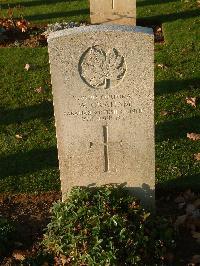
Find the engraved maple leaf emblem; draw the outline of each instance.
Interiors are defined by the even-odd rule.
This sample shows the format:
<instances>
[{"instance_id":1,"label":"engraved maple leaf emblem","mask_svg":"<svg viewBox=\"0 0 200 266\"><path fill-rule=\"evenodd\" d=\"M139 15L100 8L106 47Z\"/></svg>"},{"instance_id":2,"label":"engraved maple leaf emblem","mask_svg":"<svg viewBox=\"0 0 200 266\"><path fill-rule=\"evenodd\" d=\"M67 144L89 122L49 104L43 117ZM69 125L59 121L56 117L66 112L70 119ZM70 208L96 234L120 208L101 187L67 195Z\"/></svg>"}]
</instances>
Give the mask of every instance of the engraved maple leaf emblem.
<instances>
[{"instance_id":1,"label":"engraved maple leaf emblem","mask_svg":"<svg viewBox=\"0 0 200 266\"><path fill-rule=\"evenodd\" d=\"M121 81L124 76L126 71L126 67L124 57L120 55L120 53L114 48L106 53L105 51L98 46L93 46L85 51L85 52L81 57L79 64L79 72L81 77L88 86L95 88L102 88L107 89L114 86L118 85L119 81Z\"/></svg>"}]
</instances>

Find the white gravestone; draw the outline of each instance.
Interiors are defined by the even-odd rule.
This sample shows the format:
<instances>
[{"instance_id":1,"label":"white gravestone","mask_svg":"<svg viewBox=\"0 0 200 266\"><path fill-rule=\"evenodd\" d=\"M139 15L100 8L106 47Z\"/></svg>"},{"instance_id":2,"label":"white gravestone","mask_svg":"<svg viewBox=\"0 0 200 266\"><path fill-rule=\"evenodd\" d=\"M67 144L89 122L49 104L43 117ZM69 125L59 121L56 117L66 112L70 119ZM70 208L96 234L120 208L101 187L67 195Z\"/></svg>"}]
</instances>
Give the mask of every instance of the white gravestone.
<instances>
[{"instance_id":1,"label":"white gravestone","mask_svg":"<svg viewBox=\"0 0 200 266\"><path fill-rule=\"evenodd\" d=\"M90 14L91 24L110 23L110 24L131 25L133 26L136 25L136 0L90 0Z\"/></svg>"},{"instance_id":2,"label":"white gravestone","mask_svg":"<svg viewBox=\"0 0 200 266\"><path fill-rule=\"evenodd\" d=\"M54 103L61 183L63 195L74 186L84 186L93 185L97 186L114 183L123 183L145 202L154 205L154 184L155 180L154 153L154 48L154 44L152 30L147 28L111 25L102 25L74 28L51 33L48 39L48 44Z\"/></svg>"}]
</instances>

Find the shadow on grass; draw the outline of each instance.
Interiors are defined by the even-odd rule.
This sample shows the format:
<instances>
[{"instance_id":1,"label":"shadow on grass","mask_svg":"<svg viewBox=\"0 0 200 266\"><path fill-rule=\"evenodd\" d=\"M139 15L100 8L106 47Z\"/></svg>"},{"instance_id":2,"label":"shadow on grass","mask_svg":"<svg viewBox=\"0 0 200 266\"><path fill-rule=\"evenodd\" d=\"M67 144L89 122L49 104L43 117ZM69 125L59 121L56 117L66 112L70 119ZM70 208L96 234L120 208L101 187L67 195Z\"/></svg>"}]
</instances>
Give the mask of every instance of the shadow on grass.
<instances>
[{"instance_id":1,"label":"shadow on grass","mask_svg":"<svg viewBox=\"0 0 200 266\"><path fill-rule=\"evenodd\" d=\"M26 19L30 21L38 20L53 19L53 18L66 17L68 18L76 16L85 15L89 14L89 9L82 9L80 10L74 10L62 12L58 12L43 14L38 14L27 16L25 16Z\"/></svg>"},{"instance_id":2,"label":"shadow on grass","mask_svg":"<svg viewBox=\"0 0 200 266\"><path fill-rule=\"evenodd\" d=\"M200 16L200 10L196 9L192 10L183 12L179 12L175 13L167 14L158 15L149 17L139 17L139 20L144 21L155 21L161 23L174 21L179 19L183 19L183 20L191 18L198 17Z\"/></svg>"},{"instance_id":3,"label":"shadow on grass","mask_svg":"<svg viewBox=\"0 0 200 266\"><path fill-rule=\"evenodd\" d=\"M53 106L52 102L50 102L46 101L36 105L10 110L0 109L0 117L1 117L0 121L0 125L6 125L15 123L19 123L31 120L37 118L41 117L42 118L48 118L46 119L53 117Z\"/></svg>"},{"instance_id":4,"label":"shadow on grass","mask_svg":"<svg viewBox=\"0 0 200 266\"><path fill-rule=\"evenodd\" d=\"M45 0L47 1L43 0L37 0L35 1L26 1L26 2L24 1L15 3L9 2L11 3L5 3L1 4L1 9L6 9L10 7L11 8L17 7L18 8L39 6L42 5L46 5L44 6L48 5L61 3L65 3L66 4L66 8L67 8L67 4L69 4L71 2L78 1L76 0ZM85 0L79 0L79 2L83 1Z\"/></svg>"},{"instance_id":5,"label":"shadow on grass","mask_svg":"<svg viewBox=\"0 0 200 266\"><path fill-rule=\"evenodd\" d=\"M2 179L9 176L13 176L22 175L27 173L31 173L42 169L46 169L58 167L58 163L57 148L55 147L51 147L51 148L40 150L42 149L34 149L30 151L26 152L19 152L11 155L5 156L0 157L0 168L1 170L0 175L0 179Z\"/></svg>"},{"instance_id":6,"label":"shadow on grass","mask_svg":"<svg viewBox=\"0 0 200 266\"><path fill-rule=\"evenodd\" d=\"M155 82L155 94L157 95L161 95L171 93L178 92L182 90L186 90L190 88L190 87L194 88L198 88L200 83L200 79L191 79L187 80L166 80Z\"/></svg>"},{"instance_id":7,"label":"shadow on grass","mask_svg":"<svg viewBox=\"0 0 200 266\"><path fill-rule=\"evenodd\" d=\"M138 1L137 3L137 7L140 7L150 5L165 4L165 3L168 4L170 2L178 2L178 0L168 0L162 1L164 0L144 0L142 1Z\"/></svg>"},{"instance_id":8,"label":"shadow on grass","mask_svg":"<svg viewBox=\"0 0 200 266\"><path fill-rule=\"evenodd\" d=\"M165 183L157 184L156 187L156 197L165 195L165 193L172 193L174 192L177 196L177 192L182 192L187 190L190 189L195 192L199 192L200 188L200 173L196 173L196 174L187 175L183 177L179 177L176 179L169 180L164 182Z\"/></svg>"},{"instance_id":9,"label":"shadow on grass","mask_svg":"<svg viewBox=\"0 0 200 266\"><path fill-rule=\"evenodd\" d=\"M176 139L185 138L187 137L187 133L198 132L200 132L200 116L194 116L196 117L192 117L183 119L179 119L168 121L163 122L156 125L156 140L157 142L162 141L169 139Z\"/></svg>"}]
</instances>

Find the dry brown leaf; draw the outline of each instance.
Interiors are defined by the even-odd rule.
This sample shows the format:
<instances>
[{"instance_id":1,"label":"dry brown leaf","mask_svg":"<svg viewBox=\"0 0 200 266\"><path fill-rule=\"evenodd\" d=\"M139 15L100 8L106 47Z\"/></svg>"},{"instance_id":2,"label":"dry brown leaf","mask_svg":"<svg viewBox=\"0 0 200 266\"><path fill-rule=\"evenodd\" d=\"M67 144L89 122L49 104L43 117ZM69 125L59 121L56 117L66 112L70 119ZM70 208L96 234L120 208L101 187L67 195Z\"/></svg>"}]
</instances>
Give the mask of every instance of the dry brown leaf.
<instances>
[{"instance_id":1,"label":"dry brown leaf","mask_svg":"<svg viewBox=\"0 0 200 266\"><path fill-rule=\"evenodd\" d=\"M186 97L186 103L196 108L196 99L198 98L194 97Z\"/></svg>"},{"instance_id":2,"label":"dry brown leaf","mask_svg":"<svg viewBox=\"0 0 200 266\"><path fill-rule=\"evenodd\" d=\"M26 64L24 68L28 71L30 69L30 65L28 64Z\"/></svg>"},{"instance_id":3,"label":"dry brown leaf","mask_svg":"<svg viewBox=\"0 0 200 266\"><path fill-rule=\"evenodd\" d=\"M23 261L26 257L26 253L24 251L20 250L14 250L12 254L12 255L16 260Z\"/></svg>"},{"instance_id":4,"label":"dry brown leaf","mask_svg":"<svg viewBox=\"0 0 200 266\"><path fill-rule=\"evenodd\" d=\"M164 69L168 68L166 65L162 64L158 64L157 66L162 69Z\"/></svg>"},{"instance_id":5,"label":"dry brown leaf","mask_svg":"<svg viewBox=\"0 0 200 266\"><path fill-rule=\"evenodd\" d=\"M46 90L42 87L39 87L35 89L35 92L40 93L44 93L45 91Z\"/></svg>"},{"instance_id":6,"label":"dry brown leaf","mask_svg":"<svg viewBox=\"0 0 200 266\"><path fill-rule=\"evenodd\" d=\"M200 263L200 255L194 255L192 258L191 263L194 263L195 266L197 264Z\"/></svg>"},{"instance_id":7,"label":"dry brown leaf","mask_svg":"<svg viewBox=\"0 0 200 266\"><path fill-rule=\"evenodd\" d=\"M196 239L200 239L200 232L193 232L192 235L192 237Z\"/></svg>"},{"instance_id":8,"label":"dry brown leaf","mask_svg":"<svg viewBox=\"0 0 200 266\"><path fill-rule=\"evenodd\" d=\"M156 30L158 32L162 32L162 28L161 27L157 27Z\"/></svg>"},{"instance_id":9,"label":"dry brown leaf","mask_svg":"<svg viewBox=\"0 0 200 266\"><path fill-rule=\"evenodd\" d=\"M187 138L188 138L194 141L200 140L200 134L194 133L187 133Z\"/></svg>"},{"instance_id":10,"label":"dry brown leaf","mask_svg":"<svg viewBox=\"0 0 200 266\"><path fill-rule=\"evenodd\" d=\"M67 262L67 257L64 255L60 255L60 258L62 262L62 265L65 265Z\"/></svg>"},{"instance_id":11,"label":"dry brown leaf","mask_svg":"<svg viewBox=\"0 0 200 266\"><path fill-rule=\"evenodd\" d=\"M194 158L195 160L200 161L200 153L196 153L198 154L194 154Z\"/></svg>"},{"instance_id":12,"label":"dry brown leaf","mask_svg":"<svg viewBox=\"0 0 200 266\"><path fill-rule=\"evenodd\" d=\"M23 136L19 134L17 134L14 136L18 139L23 139Z\"/></svg>"},{"instance_id":13,"label":"dry brown leaf","mask_svg":"<svg viewBox=\"0 0 200 266\"><path fill-rule=\"evenodd\" d=\"M168 112L164 110L165 111L161 111L160 114L160 115L164 116L168 115Z\"/></svg>"},{"instance_id":14,"label":"dry brown leaf","mask_svg":"<svg viewBox=\"0 0 200 266\"><path fill-rule=\"evenodd\" d=\"M19 19L21 20L16 21L16 25L22 32L26 32L28 28L29 22L23 19Z\"/></svg>"}]
</instances>

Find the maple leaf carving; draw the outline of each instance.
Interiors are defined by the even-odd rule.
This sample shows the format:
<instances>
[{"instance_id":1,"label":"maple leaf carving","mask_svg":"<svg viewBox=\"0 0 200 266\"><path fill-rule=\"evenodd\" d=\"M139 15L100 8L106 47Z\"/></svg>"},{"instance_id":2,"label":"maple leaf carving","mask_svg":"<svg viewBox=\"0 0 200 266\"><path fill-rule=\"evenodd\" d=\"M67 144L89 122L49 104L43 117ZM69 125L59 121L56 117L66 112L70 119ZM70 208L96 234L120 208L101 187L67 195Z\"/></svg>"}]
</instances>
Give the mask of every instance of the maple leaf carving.
<instances>
[{"instance_id":1,"label":"maple leaf carving","mask_svg":"<svg viewBox=\"0 0 200 266\"><path fill-rule=\"evenodd\" d=\"M120 55L118 51L114 48L110 51L106 52L98 46L95 46L88 49L82 56L80 60L79 67L79 72L81 77L85 82L89 86L95 88L102 88L107 89L112 86L116 86L119 82L124 77L126 70L125 62L124 57Z\"/></svg>"}]
</instances>

